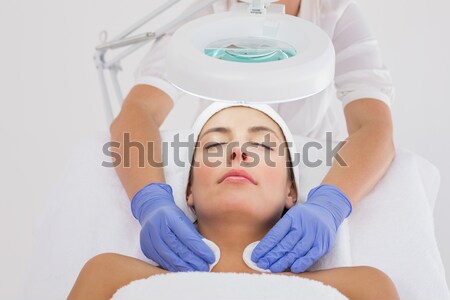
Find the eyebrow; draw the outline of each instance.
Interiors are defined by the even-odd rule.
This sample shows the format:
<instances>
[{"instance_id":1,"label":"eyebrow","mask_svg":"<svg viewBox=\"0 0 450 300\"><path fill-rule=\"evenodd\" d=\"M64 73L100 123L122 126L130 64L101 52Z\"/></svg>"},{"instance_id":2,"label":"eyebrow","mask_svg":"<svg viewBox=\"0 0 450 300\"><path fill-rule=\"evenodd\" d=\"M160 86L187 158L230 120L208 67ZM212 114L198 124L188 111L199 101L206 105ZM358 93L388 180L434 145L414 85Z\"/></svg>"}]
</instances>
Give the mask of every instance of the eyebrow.
<instances>
[{"instance_id":1,"label":"eyebrow","mask_svg":"<svg viewBox=\"0 0 450 300\"><path fill-rule=\"evenodd\" d=\"M257 133L262 131L266 131L271 132L279 139L280 139L276 133L275 131L268 127L264 126L253 126L248 129L249 134L250 133ZM209 133L215 132L224 133L230 133L231 131L231 129L227 127L214 127L207 130L201 135L200 139L202 138Z\"/></svg>"}]
</instances>

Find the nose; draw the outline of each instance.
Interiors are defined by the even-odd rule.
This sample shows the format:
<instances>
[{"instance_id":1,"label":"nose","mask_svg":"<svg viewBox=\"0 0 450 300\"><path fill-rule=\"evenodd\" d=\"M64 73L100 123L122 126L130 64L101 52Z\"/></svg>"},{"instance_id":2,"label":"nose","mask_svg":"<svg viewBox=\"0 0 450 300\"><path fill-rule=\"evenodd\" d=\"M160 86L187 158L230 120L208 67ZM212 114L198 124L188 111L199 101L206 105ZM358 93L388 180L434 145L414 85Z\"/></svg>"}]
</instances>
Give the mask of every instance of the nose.
<instances>
[{"instance_id":1,"label":"nose","mask_svg":"<svg viewBox=\"0 0 450 300\"><path fill-rule=\"evenodd\" d=\"M231 151L231 160L235 160L238 156L240 160L241 156L242 158L243 161L247 160L248 155L246 154L248 153L243 152L239 146L234 146Z\"/></svg>"}]
</instances>

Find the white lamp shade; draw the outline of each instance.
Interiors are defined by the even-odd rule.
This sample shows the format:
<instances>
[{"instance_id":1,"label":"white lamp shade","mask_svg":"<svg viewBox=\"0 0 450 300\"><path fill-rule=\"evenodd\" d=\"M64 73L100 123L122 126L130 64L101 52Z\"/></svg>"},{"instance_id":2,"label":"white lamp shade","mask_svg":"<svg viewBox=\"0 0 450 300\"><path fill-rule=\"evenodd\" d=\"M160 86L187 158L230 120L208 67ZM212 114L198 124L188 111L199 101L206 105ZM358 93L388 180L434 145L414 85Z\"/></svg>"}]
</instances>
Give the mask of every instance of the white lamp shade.
<instances>
[{"instance_id":1,"label":"white lamp shade","mask_svg":"<svg viewBox=\"0 0 450 300\"><path fill-rule=\"evenodd\" d=\"M312 23L297 17L283 14L269 13L265 15L253 15L237 12L224 12L201 17L183 25L174 33L169 44L166 63L168 80L176 87L185 92L199 97L216 101L259 103L271 103L291 101L301 99L320 92L330 85L333 81L335 69L335 52L332 42L324 31ZM262 62L239 62L221 59L207 55L205 51L212 43L226 39L249 40L260 38L284 45L290 45L297 53L291 57L280 60Z\"/></svg>"}]
</instances>

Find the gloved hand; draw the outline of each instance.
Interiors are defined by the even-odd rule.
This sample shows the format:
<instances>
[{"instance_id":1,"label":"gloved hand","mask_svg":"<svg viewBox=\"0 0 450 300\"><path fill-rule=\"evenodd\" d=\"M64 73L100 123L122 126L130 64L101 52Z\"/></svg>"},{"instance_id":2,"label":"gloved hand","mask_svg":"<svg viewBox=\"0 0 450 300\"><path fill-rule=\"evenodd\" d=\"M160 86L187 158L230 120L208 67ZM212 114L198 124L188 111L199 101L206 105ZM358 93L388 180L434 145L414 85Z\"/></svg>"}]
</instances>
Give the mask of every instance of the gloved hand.
<instances>
[{"instance_id":1,"label":"gloved hand","mask_svg":"<svg viewBox=\"0 0 450 300\"><path fill-rule=\"evenodd\" d=\"M352 210L352 205L346 196L335 186L328 184L322 184L312 189L308 194L307 201L303 204L298 204L289 209L288 211L267 234L254 249L251 258L260 268L269 269L273 272L282 272L290 267L291 272L297 273L303 272L315 262L329 251L334 242L336 234L338 228L345 218L349 216Z\"/></svg>"},{"instance_id":2,"label":"gloved hand","mask_svg":"<svg viewBox=\"0 0 450 300\"><path fill-rule=\"evenodd\" d=\"M151 183L136 193L131 202L131 208L133 215L140 223L142 227L140 234L140 242L143 253L165 269L173 272L182 271L209 271L209 265L215 261L214 255L210 248L202 241L202 237L192 223L182 211L175 203L172 192L171 186L163 183Z\"/></svg>"}]
</instances>

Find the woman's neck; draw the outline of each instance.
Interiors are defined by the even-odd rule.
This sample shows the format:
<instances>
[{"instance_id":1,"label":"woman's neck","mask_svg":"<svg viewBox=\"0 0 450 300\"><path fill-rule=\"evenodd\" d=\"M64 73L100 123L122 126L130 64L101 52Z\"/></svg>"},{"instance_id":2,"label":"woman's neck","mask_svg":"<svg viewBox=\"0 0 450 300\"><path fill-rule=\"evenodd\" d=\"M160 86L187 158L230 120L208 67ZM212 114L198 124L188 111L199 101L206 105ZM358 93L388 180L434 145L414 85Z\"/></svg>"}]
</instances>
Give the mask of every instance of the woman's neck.
<instances>
[{"instance_id":1,"label":"woman's neck","mask_svg":"<svg viewBox=\"0 0 450 300\"><path fill-rule=\"evenodd\" d=\"M250 244L263 238L268 231L267 228L260 226L245 224L216 224L199 224L198 229L199 233L207 239L212 241L220 248L221 254L220 259L216 266L212 270L212 272L230 272L253 273L261 273L248 267L243 260L243 253L245 248Z\"/></svg>"}]
</instances>

